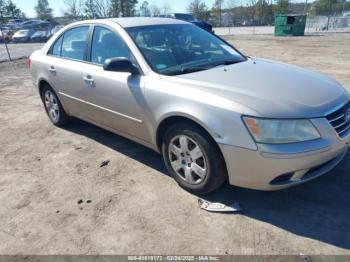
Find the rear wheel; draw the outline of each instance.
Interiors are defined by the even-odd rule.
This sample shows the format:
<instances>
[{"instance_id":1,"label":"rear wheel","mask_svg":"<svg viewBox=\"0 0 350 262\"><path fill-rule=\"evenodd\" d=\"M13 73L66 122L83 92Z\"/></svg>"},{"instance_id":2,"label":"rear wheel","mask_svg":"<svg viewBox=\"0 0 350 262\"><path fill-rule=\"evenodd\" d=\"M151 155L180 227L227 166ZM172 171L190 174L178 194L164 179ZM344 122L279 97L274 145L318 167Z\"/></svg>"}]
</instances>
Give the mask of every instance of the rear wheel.
<instances>
[{"instance_id":1,"label":"rear wheel","mask_svg":"<svg viewBox=\"0 0 350 262\"><path fill-rule=\"evenodd\" d=\"M49 118L54 125L59 126L63 126L70 122L71 121L71 117L67 115L62 106L56 94L52 88L48 85L46 85L43 89L41 94L45 109Z\"/></svg>"},{"instance_id":2,"label":"rear wheel","mask_svg":"<svg viewBox=\"0 0 350 262\"><path fill-rule=\"evenodd\" d=\"M187 122L182 122L172 125L165 133L162 148L163 157L167 168L169 172L178 183L182 187L191 192L201 194L210 192L220 187L227 177L226 165L219 149L214 140L202 129L193 123Z\"/></svg>"}]
</instances>

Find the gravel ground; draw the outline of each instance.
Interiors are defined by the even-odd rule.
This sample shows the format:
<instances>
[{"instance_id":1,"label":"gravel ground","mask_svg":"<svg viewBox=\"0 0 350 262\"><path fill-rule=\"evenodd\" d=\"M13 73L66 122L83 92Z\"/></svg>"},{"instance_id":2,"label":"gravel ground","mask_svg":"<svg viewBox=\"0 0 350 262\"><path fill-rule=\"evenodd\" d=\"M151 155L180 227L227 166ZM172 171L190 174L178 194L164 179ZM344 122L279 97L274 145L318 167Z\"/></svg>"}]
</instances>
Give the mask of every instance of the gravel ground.
<instances>
[{"instance_id":1,"label":"gravel ground","mask_svg":"<svg viewBox=\"0 0 350 262\"><path fill-rule=\"evenodd\" d=\"M161 157L150 150L121 137L81 121L76 121L66 128L57 128L50 124L36 91L33 87L24 61L20 60L13 63L0 63L0 254L190 254L350 254L350 155L332 172L312 182L290 189L274 192L263 192L238 188L226 185L218 191L208 196L209 200L228 202L236 199L245 210L239 214L215 214L200 210L197 206L197 197L181 189L166 173ZM267 36L239 36L229 39L246 54L278 60L321 71L335 78L350 90L350 34L338 34L336 35L289 38L275 38ZM110 160L108 165L100 167L101 161Z\"/></svg>"}]
</instances>

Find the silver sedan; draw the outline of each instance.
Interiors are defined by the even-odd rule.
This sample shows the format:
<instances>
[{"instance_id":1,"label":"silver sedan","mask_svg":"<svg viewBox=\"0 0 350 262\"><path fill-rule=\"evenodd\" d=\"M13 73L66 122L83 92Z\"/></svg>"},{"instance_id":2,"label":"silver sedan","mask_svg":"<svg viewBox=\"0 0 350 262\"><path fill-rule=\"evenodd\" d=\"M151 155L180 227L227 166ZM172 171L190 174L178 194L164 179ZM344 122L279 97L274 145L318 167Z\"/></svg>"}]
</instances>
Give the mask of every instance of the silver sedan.
<instances>
[{"instance_id":1,"label":"silver sedan","mask_svg":"<svg viewBox=\"0 0 350 262\"><path fill-rule=\"evenodd\" d=\"M38 89L48 116L55 126L64 126L74 117L82 119L142 144L162 153L168 171L182 187L192 192L205 193L215 190L226 180L231 184L243 187L265 190L281 189L305 182L326 173L336 166L346 154L350 141L350 108L349 95L339 83L321 74L293 66L262 59L245 56L224 40L189 23L173 19L159 18L120 18L114 19L76 22L58 31L42 48L31 55L29 62L34 82Z\"/></svg>"}]
</instances>

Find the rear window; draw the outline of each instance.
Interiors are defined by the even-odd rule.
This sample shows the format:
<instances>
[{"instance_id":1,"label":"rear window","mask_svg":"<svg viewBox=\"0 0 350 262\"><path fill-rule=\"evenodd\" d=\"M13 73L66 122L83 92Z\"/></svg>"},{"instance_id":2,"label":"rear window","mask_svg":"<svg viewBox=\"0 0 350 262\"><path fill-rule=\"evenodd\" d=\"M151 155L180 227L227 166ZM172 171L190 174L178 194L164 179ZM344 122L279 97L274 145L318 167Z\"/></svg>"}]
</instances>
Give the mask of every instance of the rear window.
<instances>
[{"instance_id":1,"label":"rear window","mask_svg":"<svg viewBox=\"0 0 350 262\"><path fill-rule=\"evenodd\" d=\"M60 56L61 54L61 49L62 45L63 35L57 40L56 41L52 48L51 53L52 55L56 56Z\"/></svg>"},{"instance_id":2,"label":"rear window","mask_svg":"<svg viewBox=\"0 0 350 262\"><path fill-rule=\"evenodd\" d=\"M50 50L49 54L66 58L77 60L84 60L86 51L87 50L88 40L89 26L83 26L81 27L74 28L67 31L55 41Z\"/></svg>"}]
</instances>

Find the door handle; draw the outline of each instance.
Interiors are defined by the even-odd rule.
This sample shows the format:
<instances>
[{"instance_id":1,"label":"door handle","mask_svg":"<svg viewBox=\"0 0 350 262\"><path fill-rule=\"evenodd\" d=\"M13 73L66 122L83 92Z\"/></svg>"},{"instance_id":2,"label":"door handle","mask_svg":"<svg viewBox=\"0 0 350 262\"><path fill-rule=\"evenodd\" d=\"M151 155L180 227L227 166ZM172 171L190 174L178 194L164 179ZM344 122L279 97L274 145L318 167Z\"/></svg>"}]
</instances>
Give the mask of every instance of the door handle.
<instances>
[{"instance_id":1,"label":"door handle","mask_svg":"<svg viewBox=\"0 0 350 262\"><path fill-rule=\"evenodd\" d=\"M94 85L94 79L89 75L88 75L83 78L86 83L90 86L93 87Z\"/></svg>"},{"instance_id":2,"label":"door handle","mask_svg":"<svg viewBox=\"0 0 350 262\"><path fill-rule=\"evenodd\" d=\"M52 73L56 73L56 70L54 66L50 66L48 70L48 71Z\"/></svg>"}]
</instances>

